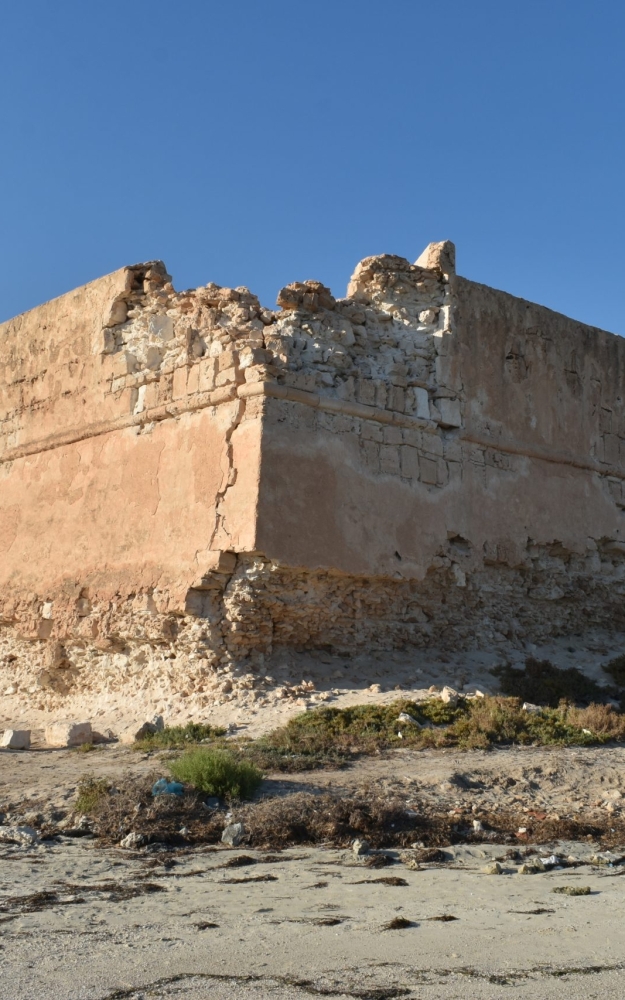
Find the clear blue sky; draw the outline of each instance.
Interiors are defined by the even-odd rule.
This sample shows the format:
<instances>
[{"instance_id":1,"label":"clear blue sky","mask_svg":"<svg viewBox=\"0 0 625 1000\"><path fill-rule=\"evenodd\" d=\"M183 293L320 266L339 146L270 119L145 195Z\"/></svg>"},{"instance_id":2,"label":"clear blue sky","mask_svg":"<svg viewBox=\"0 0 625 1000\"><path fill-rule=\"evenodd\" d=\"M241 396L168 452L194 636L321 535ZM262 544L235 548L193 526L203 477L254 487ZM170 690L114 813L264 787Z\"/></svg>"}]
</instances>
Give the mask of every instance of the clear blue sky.
<instances>
[{"instance_id":1,"label":"clear blue sky","mask_svg":"<svg viewBox=\"0 0 625 1000\"><path fill-rule=\"evenodd\" d=\"M415 259L429 241L450 238L457 243L459 272L613 331L625 333L625 0L383 0L180 0L176 1L14 0L3 5L0 68L1 203L0 320L123 265L156 257L164 259L178 289L214 281L226 285L247 285L271 306L279 288L290 281L317 277L341 295L358 259L385 251Z\"/></svg>"}]
</instances>

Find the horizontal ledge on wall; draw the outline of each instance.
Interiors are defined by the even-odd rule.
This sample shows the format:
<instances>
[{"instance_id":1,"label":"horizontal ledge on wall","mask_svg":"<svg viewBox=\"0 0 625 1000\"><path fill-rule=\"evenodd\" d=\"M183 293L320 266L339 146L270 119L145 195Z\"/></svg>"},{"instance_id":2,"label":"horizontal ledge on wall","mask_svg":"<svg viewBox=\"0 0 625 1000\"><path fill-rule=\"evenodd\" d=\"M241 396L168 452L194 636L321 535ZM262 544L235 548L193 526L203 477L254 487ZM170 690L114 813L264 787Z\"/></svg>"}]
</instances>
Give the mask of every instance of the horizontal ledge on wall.
<instances>
[{"instance_id":1,"label":"horizontal ledge on wall","mask_svg":"<svg viewBox=\"0 0 625 1000\"><path fill-rule=\"evenodd\" d=\"M222 405L236 400L257 397L273 398L301 404L330 413L340 414L383 424L418 429L427 433L437 433L440 427L436 422L335 397L293 388L271 381L258 381L237 386L233 384L210 391L199 392L167 403L109 421L86 425L79 430L63 432L7 450L0 458L0 465L127 428L137 428L175 418L210 407ZM625 472L611 467L602 467L596 462L579 460L573 456L542 452L538 449L529 449L487 440L470 434L460 434L457 440L499 452L570 467L625 481Z\"/></svg>"}]
</instances>

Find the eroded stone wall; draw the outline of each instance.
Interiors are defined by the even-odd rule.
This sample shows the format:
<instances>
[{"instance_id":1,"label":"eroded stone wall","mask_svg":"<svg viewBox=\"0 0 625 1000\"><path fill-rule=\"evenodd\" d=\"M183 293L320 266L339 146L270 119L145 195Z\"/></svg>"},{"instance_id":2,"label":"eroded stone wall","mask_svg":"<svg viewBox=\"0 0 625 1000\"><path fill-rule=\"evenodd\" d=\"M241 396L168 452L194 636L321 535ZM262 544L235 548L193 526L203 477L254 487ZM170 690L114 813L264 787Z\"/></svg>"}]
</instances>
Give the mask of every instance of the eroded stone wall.
<instances>
[{"instance_id":1,"label":"eroded stone wall","mask_svg":"<svg viewBox=\"0 0 625 1000\"><path fill-rule=\"evenodd\" d=\"M277 647L338 650L515 645L593 627L622 628L625 575L625 449L623 340L456 276L451 244L431 245L415 264L387 254L360 263L343 300L315 281L295 283L280 291L277 310L265 309L247 289L200 288L176 293L162 263L129 267L0 326L0 684L44 710L57 711L78 695L93 705L130 697L159 705L175 694L202 706L231 692L252 690L265 659Z\"/></svg>"}]
</instances>

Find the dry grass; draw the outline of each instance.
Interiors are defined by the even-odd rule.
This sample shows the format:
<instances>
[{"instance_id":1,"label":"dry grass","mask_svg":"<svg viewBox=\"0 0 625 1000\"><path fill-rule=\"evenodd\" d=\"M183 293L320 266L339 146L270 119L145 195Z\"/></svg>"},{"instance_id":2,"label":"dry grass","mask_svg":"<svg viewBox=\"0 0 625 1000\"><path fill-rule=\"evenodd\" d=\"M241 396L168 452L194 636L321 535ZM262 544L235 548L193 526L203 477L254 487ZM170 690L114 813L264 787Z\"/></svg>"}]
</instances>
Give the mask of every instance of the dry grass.
<instances>
[{"instance_id":1,"label":"dry grass","mask_svg":"<svg viewBox=\"0 0 625 1000\"><path fill-rule=\"evenodd\" d=\"M367 839L373 848L409 848L416 840L426 846L414 855L420 863L437 863L444 857L431 849L454 843L483 841L484 833L473 830L474 815L470 810L450 817L444 806L436 807L423 803L411 806L409 811L401 798L367 789L349 796L334 793L314 794L303 792L263 799L233 808L232 820L226 820L224 810L206 810L200 796L190 791L183 796L150 796L154 775L140 780L128 778L96 799L90 812L94 833L104 843L118 843L129 832L141 833L148 843L158 842L178 846L219 843L226 822L243 822L246 833L245 843L248 848L276 850L294 846L329 844L348 849L355 838ZM537 818L524 813L494 813L481 812L478 817L491 838L501 843L518 844L518 831L520 824L527 829L526 840L533 843L546 843L556 840L600 839L607 846L622 843L625 838L625 820L612 816L591 820Z\"/></svg>"}]
</instances>

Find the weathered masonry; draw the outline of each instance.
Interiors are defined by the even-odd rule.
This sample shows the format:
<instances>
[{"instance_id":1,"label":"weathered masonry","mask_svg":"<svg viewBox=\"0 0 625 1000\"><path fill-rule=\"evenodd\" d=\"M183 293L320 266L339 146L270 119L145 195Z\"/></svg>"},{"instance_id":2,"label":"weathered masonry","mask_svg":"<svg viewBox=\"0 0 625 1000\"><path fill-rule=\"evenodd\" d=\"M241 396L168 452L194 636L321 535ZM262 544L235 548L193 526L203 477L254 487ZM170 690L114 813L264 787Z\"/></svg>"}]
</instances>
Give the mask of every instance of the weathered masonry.
<instances>
[{"instance_id":1,"label":"weathered masonry","mask_svg":"<svg viewBox=\"0 0 625 1000\"><path fill-rule=\"evenodd\" d=\"M205 287L176 293L161 262L126 267L0 326L0 673L11 684L17 678L41 706L57 705L71 690L98 691L166 683L182 691L199 689L214 669L257 660L277 646L347 650L433 645L458 648L538 639L592 627L624 628L625 506L625 340L455 275L453 244L431 244L415 264L387 254L361 261L342 300L316 281L290 284L279 293L279 311L266 310L246 288Z\"/></svg>"}]
</instances>

